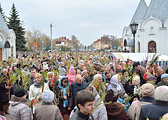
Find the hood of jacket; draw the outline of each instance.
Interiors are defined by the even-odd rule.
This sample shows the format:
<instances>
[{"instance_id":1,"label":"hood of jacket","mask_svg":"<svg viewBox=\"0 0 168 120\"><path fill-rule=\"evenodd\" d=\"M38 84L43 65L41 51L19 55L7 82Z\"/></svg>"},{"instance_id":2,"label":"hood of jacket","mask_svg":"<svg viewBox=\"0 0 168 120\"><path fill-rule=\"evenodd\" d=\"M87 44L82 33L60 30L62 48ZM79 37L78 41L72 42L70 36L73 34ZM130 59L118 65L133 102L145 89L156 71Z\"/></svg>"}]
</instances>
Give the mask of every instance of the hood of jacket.
<instances>
[{"instance_id":1,"label":"hood of jacket","mask_svg":"<svg viewBox=\"0 0 168 120\"><path fill-rule=\"evenodd\" d=\"M63 87L61 84L63 79L68 79L68 82L65 88L68 88L69 84L69 80L67 76L62 76L59 82L58 86L61 88Z\"/></svg>"},{"instance_id":2,"label":"hood of jacket","mask_svg":"<svg viewBox=\"0 0 168 120\"><path fill-rule=\"evenodd\" d=\"M114 103L107 104L105 105L106 107L107 113L108 115L113 117L117 117L123 114L123 110L125 110L124 106L121 104L116 102Z\"/></svg>"},{"instance_id":3,"label":"hood of jacket","mask_svg":"<svg viewBox=\"0 0 168 120\"><path fill-rule=\"evenodd\" d=\"M17 97L14 95L11 96L11 101L9 101L9 102L11 106L15 106L21 103L25 103L24 104L28 101L26 99L19 97Z\"/></svg>"},{"instance_id":4,"label":"hood of jacket","mask_svg":"<svg viewBox=\"0 0 168 120\"><path fill-rule=\"evenodd\" d=\"M76 71L74 67L72 65L71 68L69 70L69 74L71 75L75 75Z\"/></svg>"}]
</instances>

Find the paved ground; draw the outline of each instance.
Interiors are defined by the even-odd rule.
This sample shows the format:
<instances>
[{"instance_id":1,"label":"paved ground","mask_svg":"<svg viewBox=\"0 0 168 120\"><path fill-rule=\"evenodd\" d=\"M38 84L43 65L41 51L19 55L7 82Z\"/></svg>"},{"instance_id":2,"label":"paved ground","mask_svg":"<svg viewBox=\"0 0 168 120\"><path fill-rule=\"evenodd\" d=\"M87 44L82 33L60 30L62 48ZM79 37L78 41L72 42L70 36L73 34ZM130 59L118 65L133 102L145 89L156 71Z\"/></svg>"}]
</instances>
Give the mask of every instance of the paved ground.
<instances>
[{"instance_id":1,"label":"paved ground","mask_svg":"<svg viewBox=\"0 0 168 120\"><path fill-rule=\"evenodd\" d=\"M10 116L7 114L5 116L7 120L11 120ZM0 116L2 112L0 110Z\"/></svg>"}]
</instances>

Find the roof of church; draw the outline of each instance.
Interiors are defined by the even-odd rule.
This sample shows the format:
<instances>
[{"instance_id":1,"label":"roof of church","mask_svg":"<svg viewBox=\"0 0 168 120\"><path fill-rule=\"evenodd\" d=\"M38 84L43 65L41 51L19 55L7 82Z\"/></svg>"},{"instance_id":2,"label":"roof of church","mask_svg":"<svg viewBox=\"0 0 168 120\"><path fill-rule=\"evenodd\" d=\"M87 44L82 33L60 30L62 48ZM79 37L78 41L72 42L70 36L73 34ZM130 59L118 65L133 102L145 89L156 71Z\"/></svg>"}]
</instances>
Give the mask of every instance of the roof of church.
<instances>
[{"instance_id":1,"label":"roof of church","mask_svg":"<svg viewBox=\"0 0 168 120\"><path fill-rule=\"evenodd\" d=\"M0 28L5 29L3 30L8 30L9 29L6 23L1 14L0 12Z\"/></svg>"},{"instance_id":2,"label":"roof of church","mask_svg":"<svg viewBox=\"0 0 168 120\"><path fill-rule=\"evenodd\" d=\"M148 8L146 2L143 0L141 0L136 10L132 19L130 23L131 24L134 22L138 22L142 21L146 12Z\"/></svg>"},{"instance_id":3,"label":"roof of church","mask_svg":"<svg viewBox=\"0 0 168 120\"><path fill-rule=\"evenodd\" d=\"M144 17L144 21L145 20L151 17L151 16L160 19L163 24L168 18L168 0L151 0L151 2L146 13Z\"/></svg>"}]
</instances>

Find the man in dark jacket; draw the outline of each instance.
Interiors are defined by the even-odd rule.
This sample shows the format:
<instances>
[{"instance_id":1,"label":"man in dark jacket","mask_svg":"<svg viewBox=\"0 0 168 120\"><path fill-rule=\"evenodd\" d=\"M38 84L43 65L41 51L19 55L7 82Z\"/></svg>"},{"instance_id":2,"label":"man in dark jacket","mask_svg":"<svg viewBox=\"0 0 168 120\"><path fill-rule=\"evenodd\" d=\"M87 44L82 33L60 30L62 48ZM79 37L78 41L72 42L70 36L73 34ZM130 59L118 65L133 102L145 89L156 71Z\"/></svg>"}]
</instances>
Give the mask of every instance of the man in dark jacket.
<instances>
[{"instance_id":1,"label":"man in dark jacket","mask_svg":"<svg viewBox=\"0 0 168 120\"><path fill-rule=\"evenodd\" d=\"M149 120L160 120L158 119L164 115L164 114L168 113L168 86L161 86L157 88L156 88L154 96L155 102L153 104L149 104L142 107L141 110L140 115L140 119L138 120L147 120L145 119L149 118Z\"/></svg>"},{"instance_id":2,"label":"man in dark jacket","mask_svg":"<svg viewBox=\"0 0 168 120\"><path fill-rule=\"evenodd\" d=\"M90 92L85 90L81 90L83 91L78 92L76 98L76 103L79 110L76 110L78 111L74 113L70 119L71 120L94 120L92 113L94 112L94 102L95 98L93 94Z\"/></svg>"},{"instance_id":3,"label":"man in dark jacket","mask_svg":"<svg viewBox=\"0 0 168 120\"><path fill-rule=\"evenodd\" d=\"M75 77L76 82L72 83L71 85L72 91L72 95L73 99L72 110L74 108L76 104L75 103L76 96L77 92L85 89L88 85L87 83L82 81L82 79L81 75L77 74Z\"/></svg>"}]
</instances>

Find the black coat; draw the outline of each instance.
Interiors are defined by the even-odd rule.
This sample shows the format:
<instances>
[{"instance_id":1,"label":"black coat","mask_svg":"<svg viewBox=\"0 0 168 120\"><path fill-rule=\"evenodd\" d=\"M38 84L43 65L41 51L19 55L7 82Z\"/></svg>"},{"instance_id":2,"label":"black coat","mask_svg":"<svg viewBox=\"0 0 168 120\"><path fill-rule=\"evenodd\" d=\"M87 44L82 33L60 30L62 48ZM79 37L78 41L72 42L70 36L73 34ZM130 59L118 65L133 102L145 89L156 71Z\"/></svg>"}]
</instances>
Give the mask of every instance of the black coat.
<instances>
[{"instance_id":1,"label":"black coat","mask_svg":"<svg viewBox=\"0 0 168 120\"><path fill-rule=\"evenodd\" d=\"M78 84L75 82L71 84L72 92L72 96L73 100L72 109L74 108L76 104L75 103L76 96L78 91L84 90L88 85L86 82L81 83L83 84Z\"/></svg>"},{"instance_id":2,"label":"black coat","mask_svg":"<svg viewBox=\"0 0 168 120\"><path fill-rule=\"evenodd\" d=\"M62 97L65 97L63 95L63 91L62 93L61 88L57 87L56 94L57 98L59 99L59 103L58 106L61 112L66 113L68 113L67 108L69 107L70 109L72 106L72 90L70 86L69 86L67 90L67 94L66 94L68 102L68 107L65 108L63 106L63 101L66 100Z\"/></svg>"},{"instance_id":3,"label":"black coat","mask_svg":"<svg viewBox=\"0 0 168 120\"><path fill-rule=\"evenodd\" d=\"M8 96L9 92L5 87L9 81L10 79L9 75L7 75L7 77L1 81L0 86L0 102L4 104L8 102L9 100L9 94ZM3 73L0 77L0 78L4 78L3 75L4 77Z\"/></svg>"},{"instance_id":4,"label":"black coat","mask_svg":"<svg viewBox=\"0 0 168 120\"><path fill-rule=\"evenodd\" d=\"M164 115L164 114L168 113L168 102L162 101L158 101L156 100L153 104L149 104L142 107L141 110L140 115L140 119L138 120L147 120L145 119L149 118L149 120L160 120L158 119Z\"/></svg>"},{"instance_id":5,"label":"black coat","mask_svg":"<svg viewBox=\"0 0 168 120\"><path fill-rule=\"evenodd\" d=\"M69 120L94 120L93 115L91 114L88 115L82 114L78 109L77 112L74 113Z\"/></svg>"},{"instance_id":6,"label":"black coat","mask_svg":"<svg viewBox=\"0 0 168 120\"><path fill-rule=\"evenodd\" d=\"M139 96L137 94L135 97L134 92L134 85L129 85L128 87L127 85L126 92L127 94L133 96L129 102L131 104L132 103L134 98L138 98L139 100Z\"/></svg>"}]
</instances>

